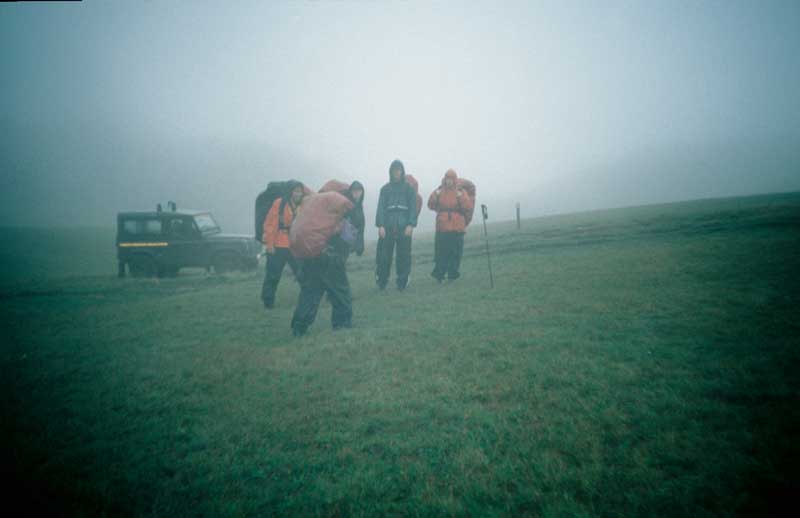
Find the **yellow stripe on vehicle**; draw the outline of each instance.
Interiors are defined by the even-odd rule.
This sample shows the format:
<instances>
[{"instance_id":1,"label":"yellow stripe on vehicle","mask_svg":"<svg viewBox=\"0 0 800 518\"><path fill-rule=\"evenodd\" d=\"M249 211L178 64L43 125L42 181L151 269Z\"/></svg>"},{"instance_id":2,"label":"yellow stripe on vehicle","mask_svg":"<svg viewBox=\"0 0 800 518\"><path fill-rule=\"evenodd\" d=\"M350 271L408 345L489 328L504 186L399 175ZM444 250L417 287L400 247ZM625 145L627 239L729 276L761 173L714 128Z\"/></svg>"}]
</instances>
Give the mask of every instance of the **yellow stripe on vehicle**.
<instances>
[{"instance_id":1,"label":"yellow stripe on vehicle","mask_svg":"<svg viewBox=\"0 0 800 518\"><path fill-rule=\"evenodd\" d=\"M122 247L164 247L168 246L168 242L131 242L129 243L120 243L119 246Z\"/></svg>"}]
</instances>

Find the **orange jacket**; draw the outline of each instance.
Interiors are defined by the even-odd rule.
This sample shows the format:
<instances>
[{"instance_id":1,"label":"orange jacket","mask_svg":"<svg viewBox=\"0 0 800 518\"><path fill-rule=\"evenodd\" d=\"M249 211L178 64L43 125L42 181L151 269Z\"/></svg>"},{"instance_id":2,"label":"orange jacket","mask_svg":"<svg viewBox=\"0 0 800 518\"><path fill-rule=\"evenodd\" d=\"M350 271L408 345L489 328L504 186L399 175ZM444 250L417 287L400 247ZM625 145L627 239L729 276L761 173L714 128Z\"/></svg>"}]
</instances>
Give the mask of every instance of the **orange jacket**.
<instances>
[{"instance_id":1,"label":"orange jacket","mask_svg":"<svg viewBox=\"0 0 800 518\"><path fill-rule=\"evenodd\" d=\"M428 201L428 207L437 212L436 227L436 232L465 232L467 224L464 216L464 212L472 209L474 204L473 200L469 197L465 191L458 189L455 184L457 180L457 175L452 169L447 171L443 180L441 187L431 194ZM445 178L452 177L454 185L449 188L445 187Z\"/></svg>"},{"instance_id":2,"label":"orange jacket","mask_svg":"<svg viewBox=\"0 0 800 518\"><path fill-rule=\"evenodd\" d=\"M264 222L262 239L265 246L273 246L276 248L289 248L289 230L295 214L295 210L290 203L286 203L284 207L283 218L283 228L281 228L279 217L280 206L282 202L282 198L277 198L270 209Z\"/></svg>"}]
</instances>

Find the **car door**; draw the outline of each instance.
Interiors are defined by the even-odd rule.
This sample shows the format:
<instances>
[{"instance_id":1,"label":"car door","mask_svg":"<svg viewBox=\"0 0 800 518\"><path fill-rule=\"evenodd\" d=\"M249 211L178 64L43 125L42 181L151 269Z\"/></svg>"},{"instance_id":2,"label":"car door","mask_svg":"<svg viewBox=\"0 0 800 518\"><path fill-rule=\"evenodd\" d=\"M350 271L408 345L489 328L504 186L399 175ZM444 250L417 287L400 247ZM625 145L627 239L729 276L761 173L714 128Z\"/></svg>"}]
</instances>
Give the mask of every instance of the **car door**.
<instances>
[{"instance_id":1,"label":"car door","mask_svg":"<svg viewBox=\"0 0 800 518\"><path fill-rule=\"evenodd\" d=\"M203 244L202 237L193 220L190 216L173 215L166 218L164 227L169 243L169 264L175 267L196 267L205 266L206 262Z\"/></svg>"}]
</instances>

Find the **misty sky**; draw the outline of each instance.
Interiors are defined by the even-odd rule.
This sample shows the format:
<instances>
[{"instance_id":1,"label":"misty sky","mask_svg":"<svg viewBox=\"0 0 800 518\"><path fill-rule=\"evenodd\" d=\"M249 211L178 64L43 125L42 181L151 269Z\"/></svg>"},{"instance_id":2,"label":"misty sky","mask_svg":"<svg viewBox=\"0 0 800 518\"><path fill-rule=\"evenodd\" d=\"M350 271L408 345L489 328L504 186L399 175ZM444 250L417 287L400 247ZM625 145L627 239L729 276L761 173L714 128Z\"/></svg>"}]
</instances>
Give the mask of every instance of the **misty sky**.
<instances>
[{"instance_id":1,"label":"misty sky","mask_svg":"<svg viewBox=\"0 0 800 518\"><path fill-rule=\"evenodd\" d=\"M378 189L387 180L389 162L399 157L419 180L425 198L450 167L477 183L479 198L497 219L512 218L514 201L521 202L525 216L706 197L800 190L800 2L711 1L615 2L365 2L189 2L152 0L145 2L86 1L81 3L0 4L0 225L114 225L117 210L148 208L171 199L186 207L213 209L226 230L250 232L253 197L271 180L296 178L317 188L328 178L359 179L366 185L368 220L373 221ZM433 214L423 208L422 228L432 228Z\"/></svg>"}]
</instances>

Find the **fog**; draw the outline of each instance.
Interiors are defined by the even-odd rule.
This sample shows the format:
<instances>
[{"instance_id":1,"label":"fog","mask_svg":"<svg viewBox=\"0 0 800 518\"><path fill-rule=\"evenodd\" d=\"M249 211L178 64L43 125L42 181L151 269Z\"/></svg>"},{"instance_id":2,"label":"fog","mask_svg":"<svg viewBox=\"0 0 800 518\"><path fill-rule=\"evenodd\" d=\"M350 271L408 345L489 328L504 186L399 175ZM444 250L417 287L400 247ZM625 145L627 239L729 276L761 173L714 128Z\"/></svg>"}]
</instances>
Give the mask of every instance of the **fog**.
<instances>
[{"instance_id":1,"label":"fog","mask_svg":"<svg viewBox=\"0 0 800 518\"><path fill-rule=\"evenodd\" d=\"M250 232L253 200L268 181L296 178L316 189L329 178L364 182L368 220L372 220L380 186L388 180L388 164L398 157L418 180L425 199L449 167L477 183L479 203L488 204L492 219L511 219L518 201L525 216L700 198L800 190L800 2L505 2L496 6L488 2L236 2L155 1L0 4L0 196L0 225L114 225L116 211L154 208L156 203L175 199L180 207L211 209L226 231ZM432 229L433 213L423 208L419 227Z\"/></svg>"}]
</instances>

